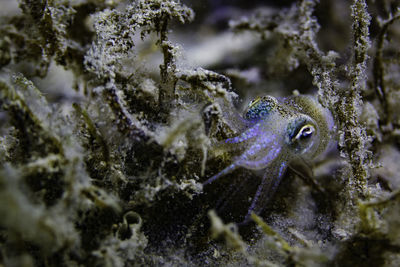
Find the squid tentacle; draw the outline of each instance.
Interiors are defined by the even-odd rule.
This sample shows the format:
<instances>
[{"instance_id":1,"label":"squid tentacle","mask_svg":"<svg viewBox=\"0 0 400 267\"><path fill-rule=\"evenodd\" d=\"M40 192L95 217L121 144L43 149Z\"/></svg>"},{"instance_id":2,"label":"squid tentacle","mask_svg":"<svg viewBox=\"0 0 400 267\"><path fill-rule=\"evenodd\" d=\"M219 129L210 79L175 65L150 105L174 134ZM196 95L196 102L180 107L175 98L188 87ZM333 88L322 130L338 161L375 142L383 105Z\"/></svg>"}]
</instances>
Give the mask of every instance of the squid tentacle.
<instances>
[{"instance_id":1,"label":"squid tentacle","mask_svg":"<svg viewBox=\"0 0 400 267\"><path fill-rule=\"evenodd\" d=\"M241 134L235 137L231 138L229 138L223 141L226 144L236 144L241 143L248 140L258 136L260 133L261 128L262 128L260 123L257 123L252 127L248 129Z\"/></svg>"},{"instance_id":2,"label":"squid tentacle","mask_svg":"<svg viewBox=\"0 0 400 267\"><path fill-rule=\"evenodd\" d=\"M277 175L278 176L274 177L273 172L266 171L262 178L261 182L257 189L247 213L243 222L243 224L247 223L250 219L251 213L256 213L256 214L260 213L263 209L266 203L272 198L273 194L276 190L287 167L287 162L282 162L277 170Z\"/></svg>"}]
</instances>

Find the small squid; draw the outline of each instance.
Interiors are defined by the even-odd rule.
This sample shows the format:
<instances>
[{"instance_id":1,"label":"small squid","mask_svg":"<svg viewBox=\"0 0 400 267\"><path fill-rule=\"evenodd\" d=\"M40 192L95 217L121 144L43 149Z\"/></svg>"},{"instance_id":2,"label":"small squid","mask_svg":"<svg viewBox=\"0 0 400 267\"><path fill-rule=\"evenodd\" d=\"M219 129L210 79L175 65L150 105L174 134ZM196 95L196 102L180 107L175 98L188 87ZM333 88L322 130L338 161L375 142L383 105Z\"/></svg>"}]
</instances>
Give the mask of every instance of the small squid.
<instances>
[{"instance_id":1,"label":"small squid","mask_svg":"<svg viewBox=\"0 0 400 267\"><path fill-rule=\"evenodd\" d=\"M262 178L250 205L244 222L248 221L252 212L257 214L261 212L277 188L286 169L291 162L300 159L308 162L324 152L330 142L333 125L332 117L327 109L323 108L314 97L305 95L295 95L284 98L277 98L270 96L259 97L251 101L244 113L243 120L246 126L241 134L235 137L224 140L219 145L229 150L238 150L242 153L227 167L204 182L204 186L212 183L221 177L241 167L262 173Z\"/></svg>"}]
</instances>

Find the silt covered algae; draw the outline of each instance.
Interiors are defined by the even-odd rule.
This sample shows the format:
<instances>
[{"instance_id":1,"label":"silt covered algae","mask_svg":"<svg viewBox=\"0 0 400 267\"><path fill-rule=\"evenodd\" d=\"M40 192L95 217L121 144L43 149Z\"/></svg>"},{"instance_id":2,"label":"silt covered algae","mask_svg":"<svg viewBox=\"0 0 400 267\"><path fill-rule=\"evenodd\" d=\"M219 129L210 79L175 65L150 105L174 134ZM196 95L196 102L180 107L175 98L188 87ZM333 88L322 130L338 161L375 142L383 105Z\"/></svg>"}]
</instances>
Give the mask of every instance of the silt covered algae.
<instances>
[{"instance_id":1,"label":"silt covered algae","mask_svg":"<svg viewBox=\"0 0 400 267\"><path fill-rule=\"evenodd\" d=\"M103 1L46 1L6 0L0 16L0 265L11 266L280 266L398 266L400 259L400 209L398 164L399 154L399 42L399 4L395 1L272 1L177 1L173 0ZM330 136L332 143L327 152L311 161L301 161L291 164L273 196L258 214L249 214L249 221L242 224L260 180L259 173L240 167L205 186L205 181L236 161L244 147L229 149L219 144L245 132L248 126L243 112L250 100L270 94L278 99L293 95L314 95L322 106L330 111L335 125Z\"/></svg>"}]
</instances>

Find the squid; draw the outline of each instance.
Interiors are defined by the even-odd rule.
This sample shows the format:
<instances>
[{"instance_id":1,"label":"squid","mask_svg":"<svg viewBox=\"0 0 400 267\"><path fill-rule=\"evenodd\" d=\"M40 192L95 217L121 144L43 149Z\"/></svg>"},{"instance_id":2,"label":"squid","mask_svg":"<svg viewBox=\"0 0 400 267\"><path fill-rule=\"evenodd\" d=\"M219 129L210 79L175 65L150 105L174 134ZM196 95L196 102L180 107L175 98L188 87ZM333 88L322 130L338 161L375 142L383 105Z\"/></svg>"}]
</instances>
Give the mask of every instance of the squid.
<instances>
[{"instance_id":1,"label":"squid","mask_svg":"<svg viewBox=\"0 0 400 267\"><path fill-rule=\"evenodd\" d=\"M248 222L252 212L259 214L269 201L276 190L287 168L292 161L299 160L308 162L324 153L330 142L333 131L333 120L329 111L321 106L313 96L305 95L294 95L286 98L277 98L270 96L258 97L249 103L242 117L245 126L240 135L221 141L219 145L228 151L233 150L240 151L239 155L233 159L232 163L224 169L206 180L202 186L206 186L239 168L245 168L262 174L262 178L249 207L244 222Z\"/></svg>"}]
</instances>

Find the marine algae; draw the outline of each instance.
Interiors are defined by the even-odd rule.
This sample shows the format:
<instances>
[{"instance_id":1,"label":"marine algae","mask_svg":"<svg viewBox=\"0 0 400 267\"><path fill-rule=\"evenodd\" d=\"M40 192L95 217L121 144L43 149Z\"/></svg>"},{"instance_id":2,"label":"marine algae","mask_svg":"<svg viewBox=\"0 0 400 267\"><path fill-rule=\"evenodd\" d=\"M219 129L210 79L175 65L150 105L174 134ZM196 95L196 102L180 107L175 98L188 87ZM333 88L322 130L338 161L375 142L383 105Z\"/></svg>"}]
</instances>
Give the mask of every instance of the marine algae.
<instances>
[{"instance_id":1,"label":"marine algae","mask_svg":"<svg viewBox=\"0 0 400 267\"><path fill-rule=\"evenodd\" d=\"M20 0L18 9L13 0L5 0L0 18L0 266L157 266L168 265L191 266L219 265L238 266L398 266L400 259L399 177L397 164L400 120L399 114L399 4L395 1L312 1L231 1L184 1L188 6L177 0L144 0L64 1ZM231 163L235 155L219 149L218 142L240 135L244 131L239 114L249 100L260 95L286 97L293 94L315 94L322 105L331 111L336 127L331 139L337 142L327 153L311 162L290 166L274 196L258 215L251 214L251 221L244 225L237 225L256 189L257 174L239 168L204 188L203 183ZM192 58L203 58L201 66Z\"/></svg>"}]
</instances>

